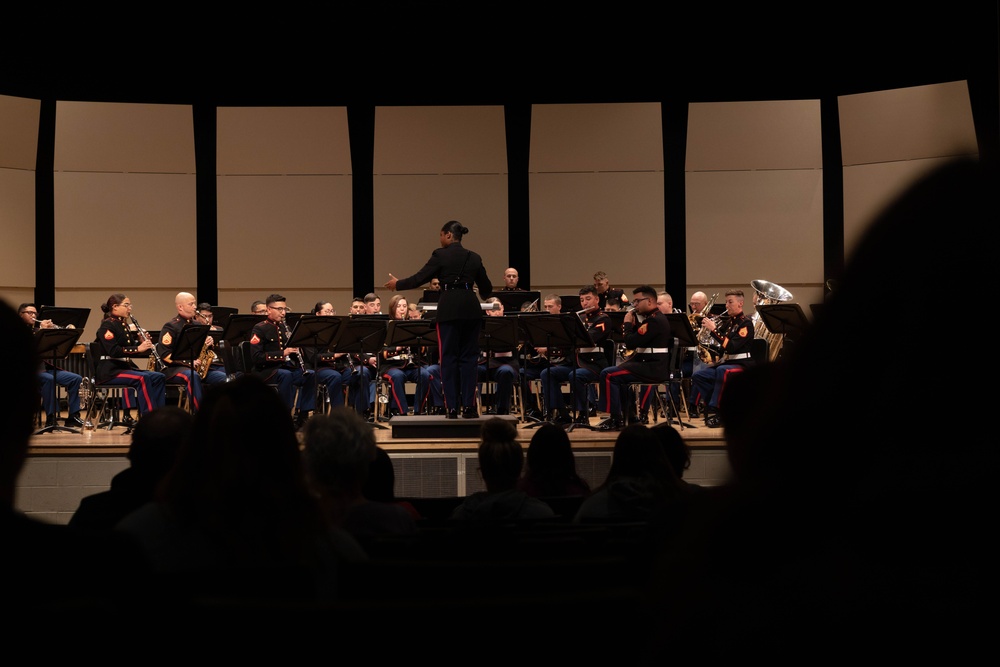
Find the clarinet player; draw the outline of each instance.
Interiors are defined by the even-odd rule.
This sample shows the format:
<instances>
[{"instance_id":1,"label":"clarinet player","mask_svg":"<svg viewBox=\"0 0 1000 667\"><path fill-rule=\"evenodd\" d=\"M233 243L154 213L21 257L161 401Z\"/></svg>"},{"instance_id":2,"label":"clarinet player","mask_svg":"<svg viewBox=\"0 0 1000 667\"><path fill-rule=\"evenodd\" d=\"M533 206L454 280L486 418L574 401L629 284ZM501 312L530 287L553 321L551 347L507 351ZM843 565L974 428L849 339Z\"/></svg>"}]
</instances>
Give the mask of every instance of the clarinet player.
<instances>
[{"instance_id":1,"label":"clarinet player","mask_svg":"<svg viewBox=\"0 0 1000 667\"><path fill-rule=\"evenodd\" d=\"M123 385L132 388L137 399L139 417L165 404L165 377L163 373L153 370L141 370L133 360L140 359L146 364L155 351L154 345L146 332L139 328L131 312L132 308L131 300L124 293L111 294L101 309L105 316L97 331L94 346L99 355L96 365L96 380L103 384ZM133 392L125 390L126 417L123 421L127 423L131 421L127 411L132 407Z\"/></svg>"},{"instance_id":2,"label":"clarinet player","mask_svg":"<svg viewBox=\"0 0 1000 667\"><path fill-rule=\"evenodd\" d=\"M284 295L272 294L265 299L267 317L252 328L249 341L253 366L252 372L266 382L276 384L279 395L287 406L290 412L295 408L295 423L297 428L301 428L315 408L316 400L315 373L307 370L298 348L287 347L290 333L284 318L289 310ZM295 394L296 386L299 390L297 400Z\"/></svg>"},{"instance_id":3,"label":"clarinet player","mask_svg":"<svg viewBox=\"0 0 1000 667\"><path fill-rule=\"evenodd\" d=\"M442 292L435 319L441 355L441 378L447 417L453 419L458 417L460 405L463 418L475 418L479 417L475 399L478 371L479 337L483 324L483 312L480 300L491 296L492 286L480 255L463 247L461 238L470 231L459 222L453 220L444 224L439 234L440 248L434 250L424 267L410 277L398 279L391 273L384 287L392 292L413 289L435 278L439 278ZM478 297L473 287L479 290Z\"/></svg>"}]
</instances>

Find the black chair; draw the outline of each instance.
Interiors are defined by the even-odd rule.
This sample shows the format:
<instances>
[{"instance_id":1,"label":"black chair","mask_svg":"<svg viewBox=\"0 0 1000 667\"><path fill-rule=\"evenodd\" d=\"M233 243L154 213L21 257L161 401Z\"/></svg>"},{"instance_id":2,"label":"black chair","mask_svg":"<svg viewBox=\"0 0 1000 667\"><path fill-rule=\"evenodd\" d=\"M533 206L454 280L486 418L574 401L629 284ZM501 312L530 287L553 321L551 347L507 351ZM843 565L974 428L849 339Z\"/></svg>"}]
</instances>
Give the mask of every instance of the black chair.
<instances>
[{"instance_id":1,"label":"black chair","mask_svg":"<svg viewBox=\"0 0 1000 667\"><path fill-rule=\"evenodd\" d=\"M135 422L123 420L122 411L125 407L125 392L130 391L135 398L135 403L138 404L138 396L134 389L126 386L102 383L97 382L96 375L97 357L100 353L98 347L94 347L94 343L84 343L85 349L84 355L90 386L90 394L84 422L94 424L95 429L104 428L110 430L118 426L127 427L126 434L130 433Z\"/></svg>"}]
</instances>

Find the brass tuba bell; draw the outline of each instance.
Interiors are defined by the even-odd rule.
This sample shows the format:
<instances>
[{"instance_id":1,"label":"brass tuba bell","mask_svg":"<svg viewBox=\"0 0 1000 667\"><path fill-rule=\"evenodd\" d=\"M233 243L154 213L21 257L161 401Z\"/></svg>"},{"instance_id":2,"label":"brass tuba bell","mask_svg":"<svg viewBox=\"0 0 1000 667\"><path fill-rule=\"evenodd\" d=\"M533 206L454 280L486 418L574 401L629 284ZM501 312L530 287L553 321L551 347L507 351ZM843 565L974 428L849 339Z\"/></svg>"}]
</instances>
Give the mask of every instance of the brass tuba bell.
<instances>
[{"instance_id":1,"label":"brass tuba bell","mask_svg":"<svg viewBox=\"0 0 1000 667\"><path fill-rule=\"evenodd\" d=\"M789 301L793 298L792 293L779 285L765 280L753 280L750 284L755 291L753 302L755 306L766 305ZM776 359L783 343L784 335L771 333L756 309L752 318L754 325L755 337L767 340L769 347L768 360L772 361Z\"/></svg>"}]
</instances>

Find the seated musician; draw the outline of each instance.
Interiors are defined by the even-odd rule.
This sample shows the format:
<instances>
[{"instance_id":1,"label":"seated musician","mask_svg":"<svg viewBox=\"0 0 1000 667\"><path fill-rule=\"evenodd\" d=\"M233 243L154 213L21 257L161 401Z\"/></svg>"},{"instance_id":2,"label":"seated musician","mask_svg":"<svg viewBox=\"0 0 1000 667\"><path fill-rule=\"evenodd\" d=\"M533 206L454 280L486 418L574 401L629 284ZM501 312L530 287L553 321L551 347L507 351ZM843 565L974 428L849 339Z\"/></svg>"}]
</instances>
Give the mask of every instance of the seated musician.
<instances>
[{"instance_id":1,"label":"seated musician","mask_svg":"<svg viewBox=\"0 0 1000 667\"><path fill-rule=\"evenodd\" d=\"M206 324L210 326L210 336L213 340L213 344L210 347L212 354L208 355L211 359L210 371L219 371L225 374L226 370L224 362L220 353L222 348L226 343L222 338L224 328L216 323L215 323L211 305L206 302L198 303L197 320L202 324ZM210 384L207 377L203 378L203 383Z\"/></svg>"},{"instance_id":2,"label":"seated musician","mask_svg":"<svg viewBox=\"0 0 1000 667\"><path fill-rule=\"evenodd\" d=\"M302 347L301 351L307 367L314 369L316 374L315 383L317 387L326 386L327 399L331 408L344 405L343 387L344 383L344 376L350 374L348 353L342 352L334 352L316 347ZM318 316L335 316L336 314L331 302L320 301L315 304L311 314ZM362 405L361 415L366 407Z\"/></svg>"},{"instance_id":3,"label":"seated musician","mask_svg":"<svg viewBox=\"0 0 1000 667\"><path fill-rule=\"evenodd\" d=\"M503 276L504 284L498 291L525 291L518 286L519 276L518 271L512 267L508 267L505 271Z\"/></svg>"},{"instance_id":4,"label":"seated musician","mask_svg":"<svg viewBox=\"0 0 1000 667\"><path fill-rule=\"evenodd\" d=\"M706 316L702 321L702 325L721 346L724 353L719 360L694 372L692 376L692 394L704 412L706 426L713 428L723 426L718 413L718 405L724 382L726 372L734 368L745 368L754 364L750 352L754 336L754 326L752 321L744 312L744 292L740 289L731 289L726 292L726 312L715 319Z\"/></svg>"},{"instance_id":5,"label":"seated musician","mask_svg":"<svg viewBox=\"0 0 1000 667\"><path fill-rule=\"evenodd\" d=\"M599 306L599 298L595 289L591 284L580 289L579 294L581 309L580 315L591 339L591 346L576 349L576 368L570 375L569 379L571 390L575 392L575 407L577 414L576 422L589 426L589 406L597 401L593 384L600 380L601 373L608 363L608 354L604 346L606 341L610 340L612 329L611 320Z\"/></svg>"},{"instance_id":6,"label":"seated musician","mask_svg":"<svg viewBox=\"0 0 1000 667\"><path fill-rule=\"evenodd\" d=\"M429 367L418 364L409 346L387 346L382 350L379 362L379 375L388 382L390 389L390 415L407 415L409 410L405 387L406 382L415 383L413 415L421 414L429 394L431 381ZM388 307L390 320L406 321L408 305L406 299L400 294L396 294L390 299Z\"/></svg>"},{"instance_id":7,"label":"seated musician","mask_svg":"<svg viewBox=\"0 0 1000 667\"><path fill-rule=\"evenodd\" d=\"M277 384L278 393L290 411L295 410L295 423L297 428L301 428L315 408L316 399L315 382L315 373L306 367L304 359L299 354L298 348L288 347L287 343L291 333L284 319L288 310L285 296L272 294L266 298L267 317L253 326L249 340L253 367L252 372L266 382ZM299 390L296 399L296 386Z\"/></svg>"},{"instance_id":8,"label":"seated musician","mask_svg":"<svg viewBox=\"0 0 1000 667\"><path fill-rule=\"evenodd\" d=\"M538 374L541 382L542 397L545 407L546 419L558 424L568 424L572 422L565 405L565 400L562 394L562 383L569 380L570 373L574 370L575 366L572 356L572 350L541 346L535 348L537 353L546 359L548 363ZM550 295L543 299L543 307L549 314L561 315L562 302L560 296Z\"/></svg>"},{"instance_id":9,"label":"seated musician","mask_svg":"<svg viewBox=\"0 0 1000 667\"><path fill-rule=\"evenodd\" d=\"M126 424L132 421L128 413L134 397L138 402L139 417L165 404L165 375L157 370L141 370L132 359L139 359L148 366L154 345L148 334L140 330L131 314L131 301L125 294L115 293L100 307L106 315L98 327L92 353L99 355L95 371L97 383L127 386L135 391L124 391L126 412L123 420Z\"/></svg>"},{"instance_id":10,"label":"seated musician","mask_svg":"<svg viewBox=\"0 0 1000 667\"><path fill-rule=\"evenodd\" d=\"M39 366L38 376L40 383L40 392L43 408L46 415L46 427L57 426L57 419L60 411L53 385L53 381L66 390L68 414L65 424L71 427L80 427L84 425L80 415L81 410L79 392L82 381L81 375L58 367L43 361ZM21 303L18 309L18 313L26 324L34 330L41 329L53 329L58 327L50 320L37 321L38 311L34 303ZM55 371L53 378L53 367Z\"/></svg>"},{"instance_id":11,"label":"seated musician","mask_svg":"<svg viewBox=\"0 0 1000 667\"><path fill-rule=\"evenodd\" d=\"M522 367L522 396L524 401L526 417L541 422L549 413L549 406L539 405L539 400L530 389L532 380L541 380L542 372L549 367L548 350L544 347L535 347L529 342L525 342L523 349L524 363ZM551 314L559 314L562 308L561 297L554 293L546 296L542 299L542 309ZM541 402L545 403L544 385L541 394ZM522 307L522 312L532 312L532 309Z\"/></svg>"},{"instance_id":12,"label":"seated musician","mask_svg":"<svg viewBox=\"0 0 1000 667\"><path fill-rule=\"evenodd\" d=\"M624 385L635 383L659 383L668 379L670 368L670 349L673 343L673 337L669 321L659 310L656 303L657 291L650 286L644 285L633 289L633 309L627 312L623 321L623 341L627 349L635 350L630 358L621 364L603 369L601 373L601 400L605 410L610 414L609 420L601 427L607 430L619 430L624 427L625 421L622 410L621 390ZM652 387L639 398L639 411L647 409L652 396ZM630 408L629 421L637 421L638 417Z\"/></svg>"},{"instance_id":13,"label":"seated musician","mask_svg":"<svg viewBox=\"0 0 1000 667\"><path fill-rule=\"evenodd\" d=\"M492 381L496 384L493 396L494 403L489 409L489 414L506 415L510 414L510 409L514 382L519 376L519 366L517 358L517 346L503 343L491 344L489 349L481 349L478 367L478 382ZM487 317L504 317L504 307L499 298L494 296L487 299L487 303L497 304L495 309L485 311ZM489 358L489 367L487 371L487 354Z\"/></svg>"},{"instance_id":14,"label":"seated musician","mask_svg":"<svg viewBox=\"0 0 1000 667\"><path fill-rule=\"evenodd\" d=\"M156 347L158 355L165 365L162 371L168 385L178 385L184 387L191 402L191 409L195 412L199 409L202 399L203 390L202 383L209 384L226 382L225 370L209 369L203 381L198 371L201 362L201 358L191 361L173 359L174 342L187 324L201 324L197 320L197 303L192 293L180 292L175 297L176 316L163 325ZM205 345L210 349L214 344L214 338L210 335L206 338Z\"/></svg>"}]
</instances>

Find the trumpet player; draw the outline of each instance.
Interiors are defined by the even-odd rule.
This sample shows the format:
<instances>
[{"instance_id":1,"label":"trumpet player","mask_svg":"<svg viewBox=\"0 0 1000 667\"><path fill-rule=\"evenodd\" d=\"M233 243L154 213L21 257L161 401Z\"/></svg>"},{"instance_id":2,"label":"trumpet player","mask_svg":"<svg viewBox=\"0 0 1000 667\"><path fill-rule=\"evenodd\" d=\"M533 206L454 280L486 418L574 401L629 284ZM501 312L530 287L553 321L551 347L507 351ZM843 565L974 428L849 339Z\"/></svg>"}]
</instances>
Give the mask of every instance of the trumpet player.
<instances>
[{"instance_id":1,"label":"trumpet player","mask_svg":"<svg viewBox=\"0 0 1000 667\"><path fill-rule=\"evenodd\" d=\"M299 349L287 345L290 332L285 321L286 314L289 310L284 295L272 294L265 299L267 314L266 318L255 325L251 331L249 342L253 367L251 371L266 382L277 384L278 393L290 411L295 410L295 425L300 429L316 406L315 373L307 370ZM299 388L297 400L295 388Z\"/></svg>"},{"instance_id":2,"label":"trumpet player","mask_svg":"<svg viewBox=\"0 0 1000 667\"><path fill-rule=\"evenodd\" d=\"M693 400L701 406L704 413L706 426L714 429L723 425L718 414L718 406L727 371L735 368L741 369L752 365L751 346L754 339L754 326L752 321L744 312L744 292L740 289L731 289L726 292L726 313L717 320L707 316L702 321L702 325L721 346L724 353L719 360L694 372L692 376L692 388Z\"/></svg>"},{"instance_id":3,"label":"trumpet player","mask_svg":"<svg viewBox=\"0 0 1000 667\"><path fill-rule=\"evenodd\" d=\"M80 427L84 425L80 415L80 403L79 390L82 383L82 376L74 372L57 367L53 370L53 365L46 361L39 364L39 370L40 390L43 408L46 414L46 427L52 427L57 425L56 421L60 411L53 385L53 381L66 390L67 399L68 417L65 421L66 426L73 427ZM24 322L32 329L46 329L57 328L51 319L37 321L38 310L34 303L21 303L18 309L18 313Z\"/></svg>"},{"instance_id":4,"label":"trumpet player","mask_svg":"<svg viewBox=\"0 0 1000 667\"><path fill-rule=\"evenodd\" d=\"M132 305L129 297L121 293L113 293L100 308L106 314L99 326L91 353L99 355L96 365L96 380L102 384L124 385L133 389L136 396L139 417L165 404L165 375L159 371L141 370L133 360L140 357L145 363L155 346L147 333L139 328L131 314ZM127 411L132 407L133 392L125 391L126 417L123 421L128 423L132 420Z\"/></svg>"},{"instance_id":5,"label":"trumpet player","mask_svg":"<svg viewBox=\"0 0 1000 667\"><path fill-rule=\"evenodd\" d=\"M180 361L172 359L175 341L186 325L202 323L196 318L198 312L196 299L191 293L180 292L175 297L176 316L162 326L156 347L157 353L164 364L163 373L166 379L166 384L184 387L190 400L191 411L195 412L200 408L203 392L203 383L208 385L225 382L226 376L224 371L210 369L203 380L197 371L202 360ZM214 346L214 338L210 335L206 338L205 345L210 348Z\"/></svg>"}]
</instances>

